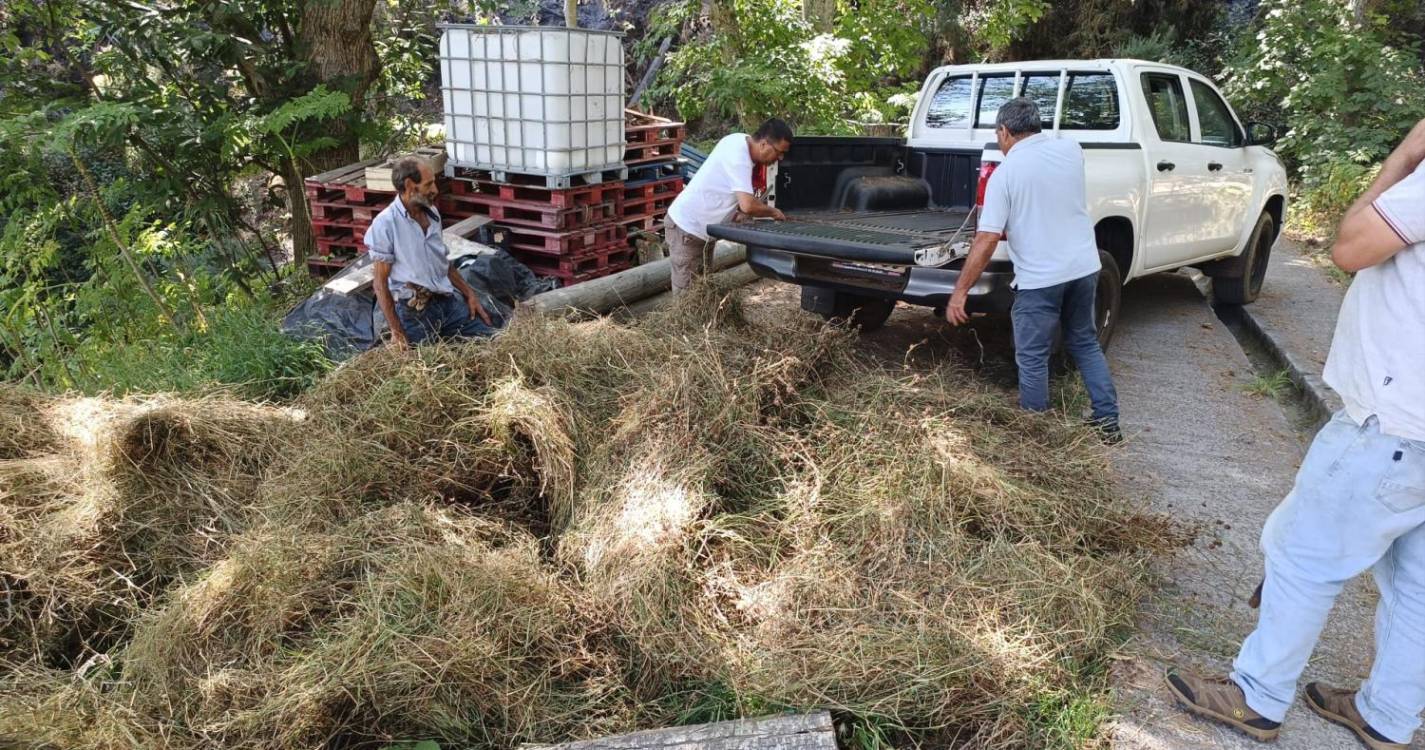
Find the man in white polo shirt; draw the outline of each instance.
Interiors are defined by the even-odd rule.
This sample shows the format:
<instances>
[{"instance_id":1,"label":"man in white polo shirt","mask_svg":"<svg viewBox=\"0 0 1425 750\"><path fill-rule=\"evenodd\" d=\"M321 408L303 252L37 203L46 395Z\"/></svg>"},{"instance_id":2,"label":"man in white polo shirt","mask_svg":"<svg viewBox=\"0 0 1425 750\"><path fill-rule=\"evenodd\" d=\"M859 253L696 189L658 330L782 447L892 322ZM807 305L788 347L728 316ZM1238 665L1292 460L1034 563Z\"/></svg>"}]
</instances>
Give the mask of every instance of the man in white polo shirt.
<instances>
[{"instance_id":1,"label":"man in white polo shirt","mask_svg":"<svg viewBox=\"0 0 1425 750\"><path fill-rule=\"evenodd\" d=\"M753 169L755 164L770 165L780 160L790 147L793 135L790 127L780 119L770 118L751 135L735 133L721 139L700 167L690 182L669 207L665 236L670 258L673 292L680 292L690 286L695 277L706 272L711 263L714 243L707 234L707 225L729 221L739 211L747 216L786 219L782 212L757 198L753 186Z\"/></svg>"},{"instance_id":2,"label":"man in white polo shirt","mask_svg":"<svg viewBox=\"0 0 1425 750\"><path fill-rule=\"evenodd\" d=\"M1411 741L1425 709L1425 165L1425 121L1421 121L1387 160L1375 182L1344 215L1332 256L1339 268L1356 273L1342 305L1324 379L1341 395L1345 408L1320 430L1300 468L1294 488L1268 519L1261 537L1266 563L1257 629L1244 641L1229 677L1203 678L1176 669L1167 673L1168 687L1188 710L1232 726L1260 740L1275 739L1335 597L1349 580L1371 568L1381 594L1375 624L1375 658L1369 678L1355 690L1310 683L1303 690L1309 708L1352 731L1363 745L1374 750L1404 750Z\"/></svg>"},{"instance_id":3,"label":"man in white polo shirt","mask_svg":"<svg viewBox=\"0 0 1425 750\"><path fill-rule=\"evenodd\" d=\"M1046 412L1049 408L1049 360L1056 334L1062 330L1064 348L1076 363L1092 402L1092 421L1107 442L1121 441L1116 390L1097 337L1095 295L1101 266L1093 225L1087 211L1083 153L1077 142L1043 135L1039 110L1031 99L1020 97L1003 104L996 117L996 137L1004 159L990 178L972 246L946 309L947 320L956 326L968 322L967 295L982 273L1001 239L1007 239L1015 274L1015 298L1011 312L1022 409Z\"/></svg>"}]
</instances>

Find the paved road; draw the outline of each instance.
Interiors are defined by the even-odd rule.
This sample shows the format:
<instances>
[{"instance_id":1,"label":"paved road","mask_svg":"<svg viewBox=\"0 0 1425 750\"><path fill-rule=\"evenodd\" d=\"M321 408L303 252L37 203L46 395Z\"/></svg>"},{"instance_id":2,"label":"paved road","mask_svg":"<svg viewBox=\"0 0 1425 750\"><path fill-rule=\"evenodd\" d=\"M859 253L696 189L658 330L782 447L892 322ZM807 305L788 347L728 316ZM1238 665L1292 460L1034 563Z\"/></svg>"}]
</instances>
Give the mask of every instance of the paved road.
<instances>
[{"instance_id":1,"label":"paved road","mask_svg":"<svg viewBox=\"0 0 1425 750\"><path fill-rule=\"evenodd\" d=\"M1120 329L1109 353L1122 402L1123 423L1130 438L1113 463L1121 489L1151 509L1201 527L1196 543L1158 565L1166 583L1142 613L1140 632L1130 643L1115 672L1120 718L1112 729L1114 747L1150 750L1259 747L1253 740L1181 714L1160 685L1164 666L1175 662L1208 671L1227 671L1238 645L1256 622L1246 603L1260 577L1262 561L1257 541L1264 519L1290 488L1305 443L1274 401L1246 394L1241 387L1253 377L1248 361L1230 332L1218 322L1191 281L1180 275L1160 275L1139 280L1126 289ZM1304 679L1321 679L1344 685L1355 684L1369 671L1374 592L1361 579L1349 586L1337 604ZM1299 703L1290 712L1277 747L1287 750L1351 748L1356 741L1344 730L1325 723Z\"/></svg>"}]
</instances>

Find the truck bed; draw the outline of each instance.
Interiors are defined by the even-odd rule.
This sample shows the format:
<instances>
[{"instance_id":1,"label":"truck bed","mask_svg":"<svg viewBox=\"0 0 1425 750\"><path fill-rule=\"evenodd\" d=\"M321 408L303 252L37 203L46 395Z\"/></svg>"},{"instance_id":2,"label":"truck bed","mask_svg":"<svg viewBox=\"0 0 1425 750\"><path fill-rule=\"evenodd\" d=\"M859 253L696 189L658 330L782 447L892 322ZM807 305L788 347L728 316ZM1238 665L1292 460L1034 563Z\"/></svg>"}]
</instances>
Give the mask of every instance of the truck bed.
<instances>
[{"instance_id":1,"label":"truck bed","mask_svg":"<svg viewBox=\"0 0 1425 750\"><path fill-rule=\"evenodd\" d=\"M751 222L718 224L708 227L713 237L762 248L781 250L839 260L906 265L915 264L915 250L942 245L953 240L963 227L964 231L958 239L967 241L973 233L974 223L966 220L970 212L964 209L920 209L872 212L808 211L789 214L786 221L759 220Z\"/></svg>"}]
</instances>

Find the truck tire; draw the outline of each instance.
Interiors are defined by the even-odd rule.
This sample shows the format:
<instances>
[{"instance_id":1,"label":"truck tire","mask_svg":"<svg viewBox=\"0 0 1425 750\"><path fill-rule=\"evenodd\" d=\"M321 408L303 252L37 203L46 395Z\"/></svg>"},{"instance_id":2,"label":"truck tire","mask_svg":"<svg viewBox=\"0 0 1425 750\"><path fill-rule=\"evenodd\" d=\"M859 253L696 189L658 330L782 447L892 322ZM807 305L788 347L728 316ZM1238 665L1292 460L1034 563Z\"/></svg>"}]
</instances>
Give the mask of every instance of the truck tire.
<instances>
[{"instance_id":1,"label":"truck tire","mask_svg":"<svg viewBox=\"0 0 1425 750\"><path fill-rule=\"evenodd\" d=\"M1240 256L1214 261L1201 270L1213 279L1213 295L1218 303L1237 305L1249 304L1256 299L1263 285L1272 246L1276 237L1274 221L1269 213L1264 212L1260 217Z\"/></svg>"},{"instance_id":2,"label":"truck tire","mask_svg":"<svg viewBox=\"0 0 1425 750\"><path fill-rule=\"evenodd\" d=\"M1115 331L1121 307L1121 297L1123 286L1122 272L1112 255L1100 249L1099 254L1101 265L1096 292L1095 324L1097 329L1100 348L1106 351Z\"/></svg>"},{"instance_id":3,"label":"truck tire","mask_svg":"<svg viewBox=\"0 0 1425 750\"><path fill-rule=\"evenodd\" d=\"M1106 352L1115 330L1121 307L1121 294L1123 286L1122 274L1114 258L1107 252L1099 250L1101 267L1098 276L1095 298L1095 324L1100 348ZM1076 365L1063 346L1062 331L1055 339L1051 360L1051 373L1061 374L1076 371Z\"/></svg>"},{"instance_id":4,"label":"truck tire","mask_svg":"<svg viewBox=\"0 0 1425 750\"><path fill-rule=\"evenodd\" d=\"M802 286L802 309L820 314L825 320L853 325L864 333L879 329L888 319L895 308L895 300L852 294L811 286Z\"/></svg>"}]
</instances>

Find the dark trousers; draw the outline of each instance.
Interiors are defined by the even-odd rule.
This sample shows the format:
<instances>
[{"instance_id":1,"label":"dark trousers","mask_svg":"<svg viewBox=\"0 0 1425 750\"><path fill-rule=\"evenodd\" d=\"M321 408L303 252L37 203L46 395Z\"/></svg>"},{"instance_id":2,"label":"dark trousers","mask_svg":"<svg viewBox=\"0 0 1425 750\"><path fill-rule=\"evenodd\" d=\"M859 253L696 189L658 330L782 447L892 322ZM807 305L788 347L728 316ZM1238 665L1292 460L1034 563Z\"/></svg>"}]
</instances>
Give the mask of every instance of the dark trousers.
<instances>
[{"instance_id":1,"label":"dark trousers","mask_svg":"<svg viewBox=\"0 0 1425 750\"><path fill-rule=\"evenodd\" d=\"M1029 411L1046 411L1049 407L1049 361L1056 334L1062 329L1064 348L1076 364L1090 396L1095 420L1116 420L1118 416L1117 397L1106 360L1097 339L1095 316L1095 297L1098 273L1046 288L1017 291L1011 313L1019 376L1020 406Z\"/></svg>"},{"instance_id":2,"label":"dark trousers","mask_svg":"<svg viewBox=\"0 0 1425 750\"><path fill-rule=\"evenodd\" d=\"M486 325L480 318L471 316L465 300L457 295L433 295L422 311L411 310L407 300L396 300L396 311L409 343L414 345L430 338L448 339L455 338L489 337L495 333L496 329ZM502 324L498 312L488 311L497 327Z\"/></svg>"}]
</instances>

